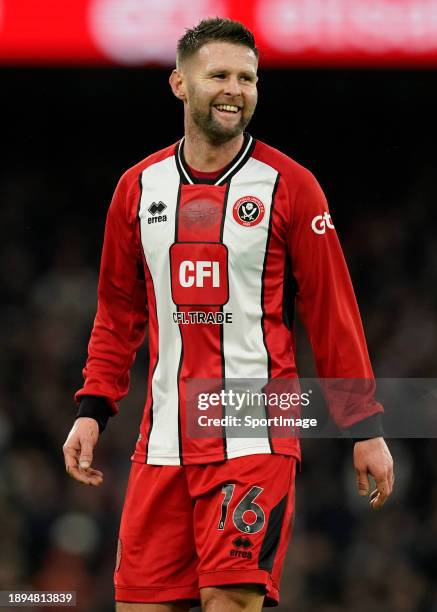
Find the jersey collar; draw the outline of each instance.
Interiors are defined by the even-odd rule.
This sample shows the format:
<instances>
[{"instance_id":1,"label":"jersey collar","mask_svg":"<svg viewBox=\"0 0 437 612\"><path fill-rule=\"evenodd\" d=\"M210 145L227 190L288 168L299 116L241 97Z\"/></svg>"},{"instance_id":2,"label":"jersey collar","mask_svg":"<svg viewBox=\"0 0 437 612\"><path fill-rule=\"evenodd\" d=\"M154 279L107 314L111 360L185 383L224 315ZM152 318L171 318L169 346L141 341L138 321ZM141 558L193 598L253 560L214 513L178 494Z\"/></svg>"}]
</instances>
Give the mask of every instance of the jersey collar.
<instances>
[{"instance_id":1,"label":"jersey collar","mask_svg":"<svg viewBox=\"0 0 437 612\"><path fill-rule=\"evenodd\" d=\"M176 147L176 153L175 157L178 170L183 184L209 184L217 186L222 185L230 181L233 176L240 170L250 157L253 151L255 144L255 140L249 133L244 133L244 139L241 149L231 162L225 167L218 177L214 179L198 179L192 175L186 162L184 156L184 137L180 140Z\"/></svg>"}]
</instances>

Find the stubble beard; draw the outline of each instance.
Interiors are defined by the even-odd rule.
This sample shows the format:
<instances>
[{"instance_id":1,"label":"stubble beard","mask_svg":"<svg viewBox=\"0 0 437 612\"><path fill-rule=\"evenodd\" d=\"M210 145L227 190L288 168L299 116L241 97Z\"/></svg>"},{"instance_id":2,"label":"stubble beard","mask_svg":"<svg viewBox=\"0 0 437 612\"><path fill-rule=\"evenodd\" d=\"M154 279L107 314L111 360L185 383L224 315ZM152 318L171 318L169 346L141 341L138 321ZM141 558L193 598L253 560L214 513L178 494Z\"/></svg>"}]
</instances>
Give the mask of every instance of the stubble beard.
<instances>
[{"instance_id":1,"label":"stubble beard","mask_svg":"<svg viewBox=\"0 0 437 612\"><path fill-rule=\"evenodd\" d=\"M216 145L220 145L225 143L242 134L252 118L253 113L245 117L242 112L239 121L233 128L227 128L222 125L214 118L212 108L210 107L207 113L197 109L191 111L191 116L195 124L203 133L211 144Z\"/></svg>"}]
</instances>

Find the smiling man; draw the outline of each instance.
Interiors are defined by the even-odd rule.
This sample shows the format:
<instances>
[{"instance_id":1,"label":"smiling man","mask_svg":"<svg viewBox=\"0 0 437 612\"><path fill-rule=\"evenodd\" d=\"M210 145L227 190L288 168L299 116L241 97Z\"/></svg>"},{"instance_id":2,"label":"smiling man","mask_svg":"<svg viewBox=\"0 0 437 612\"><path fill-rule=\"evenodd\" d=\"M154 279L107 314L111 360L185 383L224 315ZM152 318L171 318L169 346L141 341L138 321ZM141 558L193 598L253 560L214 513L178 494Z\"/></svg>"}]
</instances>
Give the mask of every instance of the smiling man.
<instances>
[{"instance_id":1,"label":"smiling man","mask_svg":"<svg viewBox=\"0 0 437 612\"><path fill-rule=\"evenodd\" d=\"M232 436L220 425L218 435L190 436L189 379L297 380L292 317L295 301L313 347L320 378L369 380L359 402L342 404L332 413L338 425L364 439L355 443L354 460L360 494L369 494L369 473L378 484L369 502L374 509L382 506L393 487L392 459L382 436L379 418L382 408L373 398L373 376L353 289L323 192L312 174L293 160L244 131L256 109L258 53L252 34L240 23L220 18L205 20L185 34L178 43L177 66L170 76L171 91L183 103L185 135L180 141L146 158L123 175L116 189L107 217L98 292L98 309L90 341L84 387L76 393L79 414L64 446L67 473L84 484L101 485L103 473L91 467L94 447L110 416L118 413L117 402L128 393L130 368L149 325L150 366L146 401L123 510L115 575L116 608L120 612L164 612L188 610L199 601L206 612L258 611L279 602L279 585L294 512L294 479L300 452L298 439L268 429L259 437ZM222 395L215 414L208 409L207 417L224 417L227 409ZM264 407L263 422L275 421L269 407Z\"/></svg>"},{"instance_id":2,"label":"smiling man","mask_svg":"<svg viewBox=\"0 0 437 612\"><path fill-rule=\"evenodd\" d=\"M169 78L175 96L186 102L185 131L187 143L201 143L207 136L207 143L222 153L224 161L226 161L226 147L241 147L241 138L244 130L252 118L257 102L257 52L255 48L248 47L243 44L233 44L219 38L216 42L212 41L196 49L197 41L193 39L179 44L177 67ZM205 161L202 155L198 157L204 167ZM188 156L192 147L187 144Z\"/></svg>"}]
</instances>

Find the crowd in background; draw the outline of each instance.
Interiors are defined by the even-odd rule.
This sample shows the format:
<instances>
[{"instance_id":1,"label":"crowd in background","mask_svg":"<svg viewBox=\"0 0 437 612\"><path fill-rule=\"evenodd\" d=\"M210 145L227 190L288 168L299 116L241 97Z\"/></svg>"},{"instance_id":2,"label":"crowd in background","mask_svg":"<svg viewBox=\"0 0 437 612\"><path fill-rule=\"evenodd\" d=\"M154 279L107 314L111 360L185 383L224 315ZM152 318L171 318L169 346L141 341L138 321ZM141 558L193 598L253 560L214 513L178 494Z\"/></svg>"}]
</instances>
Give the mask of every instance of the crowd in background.
<instances>
[{"instance_id":1,"label":"crowd in background","mask_svg":"<svg viewBox=\"0 0 437 612\"><path fill-rule=\"evenodd\" d=\"M120 134L113 148L94 141L92 125L80 129L91 134L90 141L74 140L69 114L61 124L62 110L53 125L42 106L48 91L43 89L39 99L41 116L35 113L33 121L14 115L6 128L10 150L0 171L0 190L2 238L0 245L1 338L0 403L0 590L77 590L77 612L106 612L113 609L112 573L114 568L118 526L129 468L145 398L147 350L142 347L133 370L130 395L121 403L121 415L110 421L97 446L94 465L105 474L101 488L84 487L66 476L61 449L74 418L73 392L82 385L81 373L96 306L96 286L104 219L109 196L122 169L120 156L129 164L139 160L119 148ZM330 440L303 440L303 467L297 477L296 520L283 575L280 612L437 612L437 440L388 440L395 461L396 489L382 512L370 512L368 500L358 497L352 462L352 442L334 438ZM367 185L360 190L353 176L333 173L320 152L313 156L329 195L337 194L331 208L350 268L361 309L375 374L381 377L435 377L437 334L437 247L432 196L436 189L435 168L418 160L409 175L394 167L390 172L402 182L394 201L377 194L384 181L363 170ZM310 366L311 356L304 342L299 354L302 370ZM89 119L84 110L92 94L85 92L78 113L85 125ZM299 147L289 146L275 138L282 149L295 157ZM102 105L111 88L107 83L99 91ZM104 117L110 132L113 108ZM142 144L143 156L153 151L149 143ZM140 151L134 132L123 146L133 142ZM168 144L154 135L155 148ZM69 143L74 142L74 151L69 157ZM31 136L39 116L42 122ZM64 130L58 141L52 134ZM49 125L51 137L44 140Z\"/></svg>"}]
</instances>

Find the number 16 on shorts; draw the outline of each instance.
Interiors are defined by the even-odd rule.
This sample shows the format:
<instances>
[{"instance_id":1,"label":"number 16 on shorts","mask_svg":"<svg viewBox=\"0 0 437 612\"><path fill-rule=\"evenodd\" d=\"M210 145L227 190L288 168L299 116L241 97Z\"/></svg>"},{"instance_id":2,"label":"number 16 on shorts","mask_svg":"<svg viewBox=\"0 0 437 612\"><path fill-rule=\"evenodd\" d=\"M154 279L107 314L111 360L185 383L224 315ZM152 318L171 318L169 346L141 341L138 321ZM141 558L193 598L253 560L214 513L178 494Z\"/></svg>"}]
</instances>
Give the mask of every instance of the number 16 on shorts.
<instances>
[{"instance_id":1,"label":"number 16 on shorts","mask_svg":"<svg viewBox=\"0 0 437 612\"><path fill-rule=\"evenodd\" d=\"M263 488L254 485L241 499L236 506L232 514L232 520L235 527L241 532L247 534L255 534L263 529L265 522L265 514L261 506L254 501L262 492ZM218 530L224 530L227 519L229 505L235 490L235 484L227 484L222 487L223 499L221 506L221 513L218 525Z\"/></svg>"}]
</instances>

